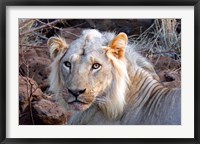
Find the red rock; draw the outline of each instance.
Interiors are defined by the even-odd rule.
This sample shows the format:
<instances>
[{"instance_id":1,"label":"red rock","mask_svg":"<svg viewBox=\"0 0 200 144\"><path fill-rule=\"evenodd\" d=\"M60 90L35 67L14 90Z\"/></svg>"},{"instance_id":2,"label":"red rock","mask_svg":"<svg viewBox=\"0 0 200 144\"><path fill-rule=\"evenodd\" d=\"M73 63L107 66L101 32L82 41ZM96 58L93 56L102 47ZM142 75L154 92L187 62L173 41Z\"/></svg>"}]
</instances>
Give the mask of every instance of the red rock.
<instances>
[{"instance_id":1,"label":"red rock","mask_svg":"<svg viewBox=\"0 0 200 144\"><path fill-rule=\"evenodd\" d=\"M48 100L42 99L39 101L37 101L33 103L33 110L34 114L35 124L40 124L55 125L66 124L67 119L67 115L65 111L62 107L57 104L50 101Z\"/></svg>"},{"instance_id":2,"label":"red rock","mask_svg":"<svg viewBox=\"0 0 200 144\"><path fill-rule=\"evenodd\" d=\"M20 113L24 113L26 109L30 102L31 101L34 99L41 99L43 94L41 90L38 86L36 82L33 79L26 77L19 76L19 105Z\"/></svg>"}]
</instances>

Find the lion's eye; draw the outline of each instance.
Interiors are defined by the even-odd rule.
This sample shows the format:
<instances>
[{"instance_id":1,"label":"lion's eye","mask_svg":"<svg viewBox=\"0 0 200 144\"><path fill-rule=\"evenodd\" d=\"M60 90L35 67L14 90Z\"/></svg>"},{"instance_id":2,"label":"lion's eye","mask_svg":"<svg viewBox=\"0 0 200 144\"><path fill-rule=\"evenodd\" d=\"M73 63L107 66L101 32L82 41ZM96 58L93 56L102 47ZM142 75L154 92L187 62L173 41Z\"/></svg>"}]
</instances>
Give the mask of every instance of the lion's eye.
<instances>
[{"instance_id":1,"label":"lion's eye","mask_svg":"<svg viewBox=\"0 0 200 144\"><path fill-rule=\"evenodd\" d=\"M101 67L102 66L98 63L94 63L92 66L93 69L97 69Z\"/></svg>"},{"instance_id":2,"label":"lion's eye","mask_svg":"<svg viewBox=\"0 0 200 144\"><path fill-rule=\"evenodd\" d=\"M66 67L71 68L71 63L69 61L65 61L64 64Z\"/></svg>"}]
</instances>

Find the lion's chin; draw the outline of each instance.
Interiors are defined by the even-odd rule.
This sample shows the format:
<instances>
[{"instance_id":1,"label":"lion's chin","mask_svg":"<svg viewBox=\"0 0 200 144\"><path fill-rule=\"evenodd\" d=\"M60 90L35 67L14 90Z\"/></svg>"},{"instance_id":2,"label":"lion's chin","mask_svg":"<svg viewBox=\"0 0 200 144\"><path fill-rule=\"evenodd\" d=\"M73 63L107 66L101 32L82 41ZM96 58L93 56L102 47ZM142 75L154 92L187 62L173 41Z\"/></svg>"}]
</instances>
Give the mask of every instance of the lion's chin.
<instances>
[{"instance_id":1,"label":"lion's chin","mask_svg":"<svg viewBox=\"0 0 200 144\"><path fill-rule=\"evenodd\" d=\"M78 102L74 102L72 103L68 103L70 109L72 110L79 111L83 111L89 108L90 104L86 104Z\"/></svg>"}]
</instances>

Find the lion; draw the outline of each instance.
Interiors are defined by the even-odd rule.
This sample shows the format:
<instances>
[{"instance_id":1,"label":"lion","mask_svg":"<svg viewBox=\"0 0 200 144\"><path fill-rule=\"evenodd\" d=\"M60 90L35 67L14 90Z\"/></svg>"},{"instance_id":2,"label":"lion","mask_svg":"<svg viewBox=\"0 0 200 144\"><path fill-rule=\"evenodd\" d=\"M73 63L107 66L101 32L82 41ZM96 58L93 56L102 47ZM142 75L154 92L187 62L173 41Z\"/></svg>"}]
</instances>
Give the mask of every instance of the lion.
<instances>
[{"instance_id":1,"label":"lion","mask_svg":"<svg viewBox=\"0 0 200 144\"><path fill-rule=\"evenodd\" d=\"M50 53L50 55L53 60L51 66L51 72L49 77L50 81L50 90L63 99L68 111L73 111L74 113L67 124L78 125L181 125L181 89L175 88L172 89L165 87L161 84L152 64L148 61L136 51L133 44L128 43L128 38L126 34L122 32L117 35L113 33L107 32L102 33L95 29L83 30L81 36L70 44L66 43L63 38L54 36L50 38L47 43Z\"/></svg>"}]
</instances>

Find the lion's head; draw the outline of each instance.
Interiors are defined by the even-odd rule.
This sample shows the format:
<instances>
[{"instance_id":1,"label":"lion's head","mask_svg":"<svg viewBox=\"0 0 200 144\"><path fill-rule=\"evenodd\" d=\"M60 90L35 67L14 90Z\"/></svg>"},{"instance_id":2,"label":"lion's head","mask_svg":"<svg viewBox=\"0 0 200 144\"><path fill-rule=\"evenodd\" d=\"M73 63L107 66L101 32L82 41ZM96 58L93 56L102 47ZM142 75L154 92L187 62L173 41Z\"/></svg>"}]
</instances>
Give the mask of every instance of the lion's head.
<instances>
[{"instance_id":1,"label":"lion's head","mask_svg":"<svg viewBox=\"0 0 200 144\"><path fill-rule=\"evenodd\" d=\"M51 67L52 68L50 76L50 90L51 90L58 95L61 95L68 105L70 109L81 111L88 109L92 105L98 105L102 109L104 113L108 115L112 118L116 118L123 110L123 108L125 101L125 93L127 86L128 79L128 75L126 67L125 50L127 43L128 39L126 34L122 33L116 36L112 34L108 33L101 33L95 30L85 30L79 38L71 43L70 45L65 42L65 40L59 37L51 37L48 41L48 46L50 50L51 57L53 60Z\"/></svg>"}]
</instances>

